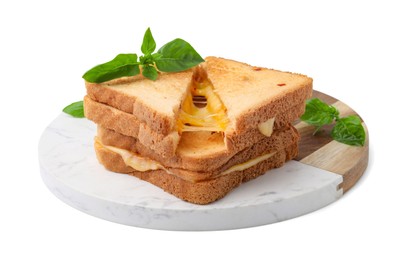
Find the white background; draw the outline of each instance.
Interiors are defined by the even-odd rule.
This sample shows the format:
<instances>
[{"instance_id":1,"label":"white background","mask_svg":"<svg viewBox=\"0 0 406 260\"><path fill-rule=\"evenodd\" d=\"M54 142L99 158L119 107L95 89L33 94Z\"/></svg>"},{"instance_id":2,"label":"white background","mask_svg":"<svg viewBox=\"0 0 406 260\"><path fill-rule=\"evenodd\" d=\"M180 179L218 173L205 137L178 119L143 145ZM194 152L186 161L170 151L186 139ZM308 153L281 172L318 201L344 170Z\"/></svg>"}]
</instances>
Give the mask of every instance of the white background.
<instances>
[{"instance_id":1,"label":"white background","mask_svg":"<svg viewBox=\"0 0 406 260\"><path fill-rule=\"evenodd\" d=\"M2 1L0 5L0 83L1 142L0 217L1 259L154 259L218 259L222 258L271 259L383 259L406 259L405 236L406 231L405 194L406 171L403 166L405 141L404 96L406 70L405 9L400 1L256 1L156 1L38 1ZM37 145L42 131L60 112L65 105L81 99L85 93L82 74L92 66L110 60L118 53L139 52L143 33L150 26L158 46L178 37L188 40L202 56L216 55L246 62L255 65L302 73L314 77L314 88L344 101L360 114L368 126L370 137L370 165L364 176L356 186L336 203L308 215L276 224L232 231L202 232L175 232L151 230L120 225L93 217L74 209L57 199L42 182L39 171Z\"/></svg>"}]
</instances>

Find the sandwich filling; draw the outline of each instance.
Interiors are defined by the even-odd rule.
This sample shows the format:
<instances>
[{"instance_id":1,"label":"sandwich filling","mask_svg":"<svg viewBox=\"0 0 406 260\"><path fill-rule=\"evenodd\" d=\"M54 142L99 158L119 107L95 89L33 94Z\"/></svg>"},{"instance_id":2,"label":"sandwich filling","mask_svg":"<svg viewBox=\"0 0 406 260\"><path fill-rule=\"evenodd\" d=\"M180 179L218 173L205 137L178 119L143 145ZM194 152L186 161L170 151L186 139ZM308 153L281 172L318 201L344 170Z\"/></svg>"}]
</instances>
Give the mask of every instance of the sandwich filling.
<instances>
[{"instance_id":1,"label":"sandwich filling","mask_svg":"<svg viewBox=\"0 0 406 260\"><path fill-rule=\"evenodd\" d=\"M195 73L194 78L189 90L186 95L181 107L177 123L178 128L178 132L203 131L224 132L228 125L229 121L226 112L226 108L217 94L216 94L213 86L207 78L202 70L197 70Z\"/></svg>"},{"instance_id":2,"label":"sandwich filling","mask_svg":"<svg viewBox=\"0 0 406 260\"><path fill-rule=\"evenodd\" d=\"M141 171L143 172L152 170L156 170L160 169L165 171L169 174L172 174L187 181L196 182L198 181L192 178L192 177L187 179L183 176L178 175L158 162L154 160L144 157L140 156L137 154L124 149L119 148L112 146L104 145L97 136L95 140L96 145L100 146L110 151L120 155L125 164L130 167L137 171ZM243 163L237 164L222 172L221 172L211 179L232 173L238 171L243 171L255 165L272 157L276 152L271 152L249 160Z\"/></svg>"},{"instance_id":3,"label":"sandwich filling","mask_svg":"<svg viewBox=\"0 0 406 260\"><path fill-rule=\"evenodd\" d=\"M207 72L203 67L196 67L193 75L193 79L182 103L180 108L179 115L177 119L177 129L178 133L203 131L220 133L225 132L230 122L230 121L227 115L227 109L217 93L211 81L208 79ZM264 135L268 137L272 135L275 118L274 117L258 124L258 130Z\"/></svg>"}]
</instances>

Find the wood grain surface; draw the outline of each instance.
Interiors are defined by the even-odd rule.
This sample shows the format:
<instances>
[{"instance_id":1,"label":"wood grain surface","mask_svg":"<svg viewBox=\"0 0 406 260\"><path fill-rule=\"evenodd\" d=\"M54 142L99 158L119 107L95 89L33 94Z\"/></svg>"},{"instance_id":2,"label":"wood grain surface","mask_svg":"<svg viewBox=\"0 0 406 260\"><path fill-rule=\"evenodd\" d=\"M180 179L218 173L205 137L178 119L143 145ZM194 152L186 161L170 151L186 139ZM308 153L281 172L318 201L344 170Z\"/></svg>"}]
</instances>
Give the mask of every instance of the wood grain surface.
<instances>
[{"instance_id":1,"label":"wood grain surface","mask_svg":"<svg viewBox=\"0 0 406 260\"><path fill-rule=\"evenodd\" d=\"M315 128L304 122L298 121L294 124L301 136L299 147L299 155L294 159L309 165L339 174L343 176L343 182L339 188L343 188L344 192L348 191L361 177L367 168L369 155L369 138L367 128L364 121L363 125L366 132L366 141L364 146L360 147L343 144L332 139L329 133L334 125L325 126L320 131L313 135ZM336 107L339 111L341 117L352 115L362 116L358 114L346 104L332 97L317 91L313 91L313 97L317 97L327 103Z\"/></svg>"}]
</instances>

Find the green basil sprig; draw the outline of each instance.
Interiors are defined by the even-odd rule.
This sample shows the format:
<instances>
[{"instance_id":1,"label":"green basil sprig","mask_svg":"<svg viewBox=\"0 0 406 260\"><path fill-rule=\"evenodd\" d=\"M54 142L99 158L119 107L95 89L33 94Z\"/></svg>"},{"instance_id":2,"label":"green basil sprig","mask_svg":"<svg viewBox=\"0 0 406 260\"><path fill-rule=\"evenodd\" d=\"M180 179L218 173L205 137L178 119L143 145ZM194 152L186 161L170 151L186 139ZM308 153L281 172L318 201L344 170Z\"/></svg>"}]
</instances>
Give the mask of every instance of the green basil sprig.
<instances>
[{"instance_id":1,"label":"green basil sprig","mask_svg":"<svg viewBox=\"0 0 406 260\"><path fill-rule=\"evenodd\" d=\"M94 67L88 71L82 77L89 82L99 83L121 77L128 76L132 76L136 75L140 73L139 64L137 60L137 54L119 54L112 60L108 62Z\"/></svg>"},{"instance_id":2,"label":"green basil sprig","mask_svg":"<svg viewBox=\"0 0 406 260\"><path fill-rule=\"evenodd\" d=\"M350 145L359 146L363 146L365 142L365 131L362 125L359 116L352 115L347 117L338 119L336 124L332 130L332 135L334 139L340 142Z\"/></svg>"},{"instance_id":3,"label":"green basil sprig","mask_svg":"<svg viewBox=\"0 0 406 260\"><path fill-rule=\"evenodd\" d=\"M177 72L186 70L195 66L204 61L204 60L189 43L182 39L178 38L164 45L155 54L156 44L149 27L144 34L141 50L144 55L138 58L137 54L119 54L111 61L95 66L84 74L83 77L87 82L100 83L110 80L126 76L133 76L140 73L140 66L142 69L142 75L147 78L152 80L156 80L158 76L158 70L164 72Z\"/></svg>"},{"instance_id":4,"label":"green basil sprig","mask_svg":"<svg viewBox=\"0 0 406 260\"><path fill-rule=\"evenodd\" d=\"M325 103L318 98L314 98L306 101L306 108L305 113L301 116L301 120L316 127L316 129L313 134L317 133L322 126L326 125L331 124L335 121L335 125L332 130L331 133L332 138L337 141L346 144L356 146L362 146L365 144L365 140L366 136L365 131L361 123L361 119L355 115L340 118L338 110L334 107Z\"/></svg>"},{"instance_id":5,"label":"green basil sprig","mask_svg":"<svg viewBox=\"0 0 406 260\"><path fill-rule=\"evenodd\" d=\"M84 112L83 101L77 101L79 102L75 102L67 106L63 109L63 113L64 112L74 117L79 118L83 118L84 116Z\"/></svg>"}]
</instances>

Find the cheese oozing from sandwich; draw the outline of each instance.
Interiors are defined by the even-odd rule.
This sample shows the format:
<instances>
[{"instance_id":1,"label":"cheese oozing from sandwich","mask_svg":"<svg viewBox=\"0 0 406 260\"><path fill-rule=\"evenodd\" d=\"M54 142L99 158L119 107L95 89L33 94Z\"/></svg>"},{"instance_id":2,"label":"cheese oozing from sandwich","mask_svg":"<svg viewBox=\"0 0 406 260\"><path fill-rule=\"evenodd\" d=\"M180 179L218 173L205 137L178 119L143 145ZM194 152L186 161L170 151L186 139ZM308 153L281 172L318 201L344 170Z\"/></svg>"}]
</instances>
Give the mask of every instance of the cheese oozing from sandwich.
<instances>
[{"instance_id":1,"label":"cheese oozing from sandwich","mask_svg":"<svg viewBox=\"0 0 406 260\"><path fill-rule=\"evenodd\" d=\"M229 120L226 112L227 110L219 97L215 92L214 87L208 79L198 80L194 79L189 91L187 93L184 101L183 101L177 122L178 132L208 131L215 132L224 132L229 124ZM268 137L272 135L275 118L271 118L266 121L258 124L259 131L264 135Z\"/></svg>"},{"instance_id":2,"label":"cheese oozing from sandwich","mask_svg":"<svg viewBox=\"0 0 406 260\"><path fill-rule=\"evenodd\" d=\"M165 169L162 165L155 161L148 158L142 157L136 154L126 150L112 146L108 146L103 144L99 142L103 147L107 149L120 155L127 166L129 166L138 171L143 171L141 172L152 170Z\"/></svg>"},{"instance_id":3,"label":"cheese oozing from sandwich","mask_svg":"<svg viewBox=\"0 0 406 260\"><path fill-rule=\"evenodd\" d=\"M271 152L273 153L268 153L250 160L246 162L239 164L235 165L231 167L225 171L224 171L219 175L224 175L237 171L242 171L251 167L263 161L272 157L275 153L276 152Z\"/></svg>"},{"instance_id":4,"label":"cheese oozing from sandwich","mask_svg":"<svg viewBox=\"0 0 406 260\"><path fill-rule=\"evenodd\" d=\"M177 124L178 124L178 132L195 131L203 131L224 132L229 122L226 112L226 108L214 90L214 87L208 79L204 79L200 81L194 80L182 104ZM200 105L196 103L196 96L200 101Z\"/></svg>"},{"instance_id":5,"label":"cheese oozing from sandwich","mask_svg":"<svg viewBox=\"0 0 406 260\"><path fill-rule=\"evenodd\" d=\"M112 146L104 145L97 136L94 141L100 146L104 148L120 155L126 165L129 166L135 170L145 172L145 171L156 170L160 169L165 171L169 174L171 174L189 181L196 182L192 179L186 179L182 176L179 176L156 161L139 155L130 151ZM272 152L265 154L247 161L243 163L237 164L220 173L213 177L214 178L232 173L238 171L243 171L255 165L272 157L276 152Z\"/></svg>"}]
</instances>

